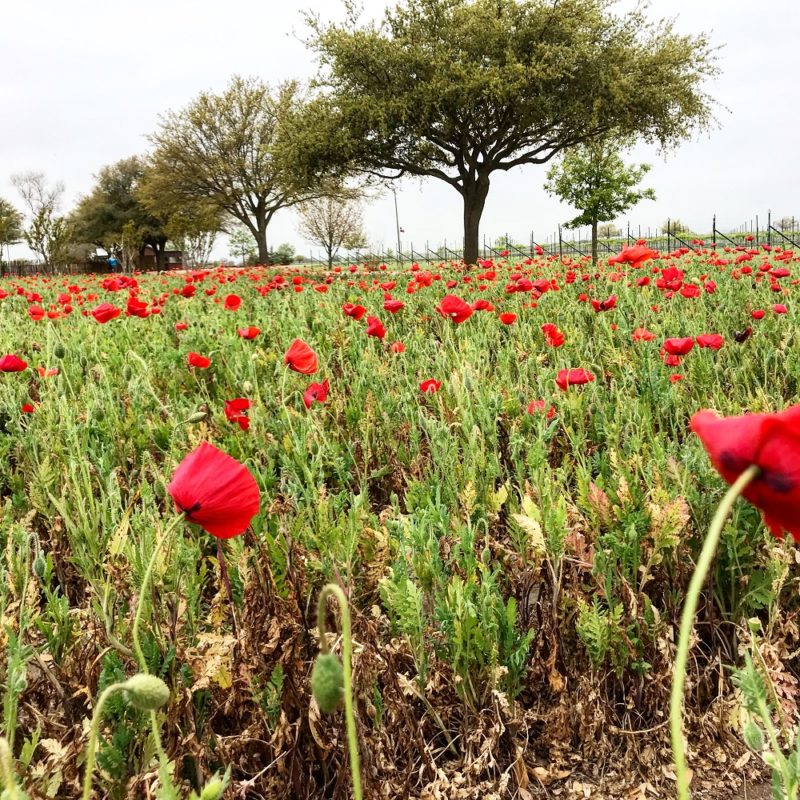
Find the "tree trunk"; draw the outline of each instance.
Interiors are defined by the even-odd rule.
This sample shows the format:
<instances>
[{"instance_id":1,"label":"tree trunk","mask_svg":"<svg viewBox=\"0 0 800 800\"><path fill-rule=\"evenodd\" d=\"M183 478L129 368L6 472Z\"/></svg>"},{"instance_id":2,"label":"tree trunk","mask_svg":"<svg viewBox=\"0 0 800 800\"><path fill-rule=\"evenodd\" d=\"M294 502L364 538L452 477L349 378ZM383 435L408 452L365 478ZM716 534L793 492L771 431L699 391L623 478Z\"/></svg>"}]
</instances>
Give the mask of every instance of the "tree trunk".
<instances>
[{"instance_id":1,"label":"tree trunk","mask_svg":"<svg viewBox=\"0 0 800 800\"><path fill-rule=\"evenodd\" d=\"M593 218L591 229L591 231L592 264L596 267L598 260L598 220Z\"/></svg>"},{"instance_id":2,"label":"tree trunk","mask_svg":"<svg viewBox=\"0 0 800 800\"><path fill-rule=\"evenodd\" d=\"M267 247L266 226L265 224L262 228L260 225L255 235L256 242L258 247L258 263L262 265L268 265L269 261L269 256Z\"/></svg>"},{"instance_id":3,"label":"tree trunk","mask_svg":"<svg viewBox=\"0 0 800 800\"><path fill-rule=\"evenodd\" d=\"M473 265L477 262L479 251L479 227L490 185L488 176L479 176L475 183L465 183L462 192L464 204L464 251L463 260L468 265Z\"/></svg>"}]
</instances>

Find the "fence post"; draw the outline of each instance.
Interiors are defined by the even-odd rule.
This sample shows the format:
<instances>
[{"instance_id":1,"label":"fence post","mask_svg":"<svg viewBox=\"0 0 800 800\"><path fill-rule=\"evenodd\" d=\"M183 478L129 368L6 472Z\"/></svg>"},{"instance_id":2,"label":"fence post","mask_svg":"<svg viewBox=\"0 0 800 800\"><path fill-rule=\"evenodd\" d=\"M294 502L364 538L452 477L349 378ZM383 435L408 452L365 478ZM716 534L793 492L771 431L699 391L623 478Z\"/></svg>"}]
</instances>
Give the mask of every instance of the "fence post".
<instances>
[{"instance_id":1,"label":"fence post","mask_svg":"<svg viewBox=\"0 0 800 800\"><path fill-rule=\"evenodd\" d=\"M559 256L560 260L563 261L563 250L562 231L560 223L558 226Z\"/></svg>"},{"instance_id":2,"label":"fence post","mask_svg":"<svg viewBox=\"0 0 800 800\"><path fill-rule=\"evenodd\" d=\"M767 238L767 242L768 246L771 246L771 208L768 211L768 215Z\"/></svg>"}]
</instances>

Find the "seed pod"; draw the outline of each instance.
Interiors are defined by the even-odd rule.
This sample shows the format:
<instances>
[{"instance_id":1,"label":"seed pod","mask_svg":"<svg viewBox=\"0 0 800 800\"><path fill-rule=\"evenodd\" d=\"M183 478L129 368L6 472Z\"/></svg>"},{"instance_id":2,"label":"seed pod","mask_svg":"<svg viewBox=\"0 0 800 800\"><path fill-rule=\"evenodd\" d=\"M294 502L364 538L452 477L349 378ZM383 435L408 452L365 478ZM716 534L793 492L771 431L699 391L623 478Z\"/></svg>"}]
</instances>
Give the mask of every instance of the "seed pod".
<instances>
[{"instance_id":1,"label":"seed pod","mask_svg":"<svg viewBox=\"0 0 800 800\"><path fill-rule=\"evenodd\" d=\"M311 681L312 691L319 707L324 713L331 713L337 709L343 697L344 679L342 664L333 653L323 653L317 656L312 672Z\"/></svg>"},{"instance_id":2,"label":"seed pod","mask_svg":"<svg viewBox=\"0 0 800 800\"><path fill-rule=\"evenodd\" d=\"M146 711L154 711L169 702L170 693L169 688L160 678L148 674L140 673L130 678L123 684L131 705L138 709Z\"/></svg>"}]
</instances>

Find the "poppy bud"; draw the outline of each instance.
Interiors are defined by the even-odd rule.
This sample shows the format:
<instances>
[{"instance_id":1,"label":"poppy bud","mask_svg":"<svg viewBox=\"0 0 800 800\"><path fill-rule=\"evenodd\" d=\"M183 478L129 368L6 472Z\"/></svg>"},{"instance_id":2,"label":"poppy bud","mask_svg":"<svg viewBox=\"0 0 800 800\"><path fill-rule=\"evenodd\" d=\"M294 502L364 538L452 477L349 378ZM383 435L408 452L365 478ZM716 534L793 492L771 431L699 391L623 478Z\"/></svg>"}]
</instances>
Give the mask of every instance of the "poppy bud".
<instances>
[{"instance_id":1,"label":"poppy bud","mask_svg":"<svg viewBox=\"0 0 800 800\"><path fill-rule=\"evenodd\" d=\"M154 711L169 702L170 692L166 684L159 678L153 675L140 673L127 680L123 685L131 705L140 710L147 711Z\"/></svg>"},{"instance_id":2,"label":"poppy bud","mask_svg":"<svg viewBox=\"0 0 800 800\"><path fill-rule=\"evenodd\" d=\"M46 568L46 560L42 552L40 550L36 556L32 565L34 574L40 579L44 577L45 572Z\"/></svg>"},{"instance_id":3,"label":"poppy bud","mask_svg":"<svg viewBox=\"0 0 800 800\"><path fill-rule=\"evenodd\" d=\"M66 353L64 346L60 343L57 343L54 349L54 356L59 359L63 359L65 357Z\"/></svg>"},{"instance_id":4,"label":"poppy bud","mask_svg":"<svg viewBox=\"0 0 800 800\"><path fill-rule=\"evenodd\" d=\"M336 710L342 700L344 683L343 668L338 658L333 653L322 653L317 657L312 671L311 682L312 692L320 709L325 713L331 713Z\"/></svg>"},{"instance_id":5,"label":"poppy bud","mask_svg":"<svg viewBox=\"0 0 800 800\"><path fill-rule=\"evenodd\" d=\"M129 381L132 376L132 370L130 365L126 364L123 369L122 375L125 381Z\"/></svg>"},{"instance_id":6,"label":"poppy bud","mask_svg":"<svg viewBox=\"0 0 800 800\"><path fill-rule=\"evenodd\" d=\"M762 750L764 743L763 733L759 727L754 721L750 720L744 727L743 732L743 738L746 744L750 749L758 752Z\"/></svg>"},{"instance_id":7,"label":"poppy bud","mask_svg":"<svg viewBox=\"0 0 800 800\"><path fill-rule=\"evenodd\" d=\"M187 423L198 423L206 419L207 415L207 411L203 410L199 410L190 415L187 419Z\"/></svg>"},{"instance_id":8,"label":"poppy bud","mask_svg":"<svg viewBox=\"0 0 800 800\"><path fill-rule=\"evenodd\" d=\"M491 553L488 547L486 547L482 550L481 557L481 561L485 566L489 566L491 563Z\"/></svg>"},{"instance_id":9,"label":"poppy bud","mask_svg":"<svg viewBox=\"0 0 800 800\"><path fill-rule=\"evenodd\" d=\"M102 422L105 418L105 413L103 409L97 409L94 413L94 417L98 422Z\"/></svg>"},{"instance_id":10,"label":"poppy bud","mask_svg":"<svg viewBox=\"0 0 800 800\"><path fill-rule=\"evenodd\" d=\"M253 384L248 381L244 381L242 385L242 391L244 395L249 395L253 393L254 389Z\"/></svg>"}]
</instances>

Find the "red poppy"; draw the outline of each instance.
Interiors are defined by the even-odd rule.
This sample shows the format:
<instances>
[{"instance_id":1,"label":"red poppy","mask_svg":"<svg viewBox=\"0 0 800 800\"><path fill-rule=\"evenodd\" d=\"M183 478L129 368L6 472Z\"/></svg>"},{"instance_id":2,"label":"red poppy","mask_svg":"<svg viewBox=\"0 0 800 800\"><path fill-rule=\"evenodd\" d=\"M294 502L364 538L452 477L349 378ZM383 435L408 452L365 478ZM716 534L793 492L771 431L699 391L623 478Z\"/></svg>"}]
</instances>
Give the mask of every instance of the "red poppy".
<instances>
[{"instance_id":1,"label":"red poppy","mask_svg":"<svg viewBox=\"0 0 800 800\"><path fill-rule=\"evenodd\" d=\"M380 339L384 338L386 334L386 330L385 328L379 319L373 316L367 316L367 325L366 332L368 336L373 336Z\"/></svg>"},{"instance_id":2,"label":"red poppy","mask_svg":"<svg viewBox=\"0 0 800 800\"><path fill-rule=\"evenodd\" d=\"M541 400L534 400L528 405L527 412L530 416L536 413L544 413L547 407L545 401L540 399ZM550 406L546 413L546 418L551 419L555 417L556 411L554 407Z\"/></svg>"},{"instance_id":3,"label":"red poppy","mask_svg":"<svg viewBox=\"0 0 800 800\"><path fill-rule=\"evenodd\" d=\"M241 430L245 431L249 430L250 420L246 413L251 406L251 400L244 398L238 398L225 401L224 412L228 421L239 425Z\"/></svg>"},{"instance_id":4,"label":"red poppy","mask_svg":"<svg viewBox=\"0 0 800 800\"><path fill-rule=\"evenodd\" d=\"M545 343L551 347L559 347L563 345L565 341L565 334L557 328L558 327L551 323L545 323L541 328L545 336Z\"/></svg>"},{"instance_id":5,"label":"red poppy","mask_svg":"<svg viewBox=\"0 0 800 800\"><path fill-rule=\"evenodd\" d=\"M419 386L422 393L427 394L432 394L437 392L441 387L441 382L431 378L420 382Z\"/></svg>"},{"instance_id":6,"label":"red poppy","mask_svg":"<svg viewBox=\"0 0 800 800\"><path fill-rule=\"evenodd\" d=\"M464 301L453 295L446 295L436 308L437 312L443 316L450 319L457 324L462 323L472 315L473 311L472 307Z\"/></svg>"},{"instance_id":7,"label":"red poppy","mask_svg":"<svg viewBox=\"0 0 800 800\"><path fill-rule=\"evenodd\" d=\"M693 349L695 342L693 338L689 337L683 338L672 338L665 340L663 348L669 355L676 356L683 356L687 354Z\"/></svg>"},{"instance_id":8,"label":"red poppy","mask_svg":"<svg viewBox=\"0 0 800 800\"><path fill-rule=\"evenodd\" d=\"M311 383L304 393L303 398L304 403L307 409L310 409L314 401L323 402L326 400L329 393L329 383L326 378L322 383Z\"/></svg>"},{"instance_id":9,"label":"red poppy","mask_svg":"<svg viewBox=\"0 0 800 800\"><path fill-rule=\"evenodd\" d=\"M342 307L345 315L351 317L357 321L361 320L366 312L366 308L360 305L355 305L351 303L345 303Z\"/></svg>"},{"instance_id":10,"label":"red poppy","mask_svg":"<svg viewBox=\"0 0 800 800\"><path fill-rule=\"evenodd\" d=\"M26 403L21 405L21 412L27 414L31 414L35 411L35 407L30 403Z\"/></svg>"},{"instance_id":11,"label":"red poppy","mask_svg":"<svg viewBox=\"0 0 800 800\"><path fill-rule=\"evenodd\" d=\"M107 302L105 302L95 307L91 312L91 314L98 323L104 324L122 314L120 309Z\"/></svg>"},{"instance_id":12,"label":"red poppy","mask_svg":"<svg viewBox=\"0 0 800 800\"><path fill-rule=\"evenodd\" d=\"M680 374L671 374L669 377L670 382L673 383L679 382L684 380L685 376Z\"/></svg>"},{"instance_id":13,"label":"red poppy","mask_svg":"<svg viewBox=\"0 0 800 800\"><path fill-rule=\"evenodd\" d=\"M247 327L237 329L237 335L244 339L251 340L257 337L260 333L260 328L253 326L249 326Z\"/></svg>"},{"instance_id":14,"label":"red poppy","mask_svg":"<svg viewBox=\"0 0 800 800\"><path fill-rule=\"evenodd\" d=\"M405 304L401 301L394 299L386 299L383 304L383 309L391 313L395 314L404 307Z\"/></svg>"},{"instance_id":15,"label":"red poppy","mask_svg":"<svg viewBox=\"0 0 800 800\"><path fill-rule=\"evenodd\" d=\"M596 380L595 376L590 371L580 368L575 369L563 369L559 371L556 380L557 385L564 391L571 385L582 385L587 384Z\"/></svg>"},{"instance_id":16,"label":"red poppy","mask_svg":"<svg viewBox=\"0 0 800 800\"><path fill-rule=\"evenodd\" d=\"M721 349L724 344L724 337L719 334L704 334L696 337L696 341L699 347L717 350Z\"/></svg>"},{"instance_id":17,"label":"red poppy","mask_svg":"<svg viewBox=\"0 0 800 800\"><path fill-rule=\"evenodd\" d=\"M28 314L30 318L34 321L39 321L44 318L46 311L45 313L44 309L37 305L31 305L28 309Z\"/></svg>"},{"instance_id":18,"label":"red poppy","mask_svg":"<svg viewBox=\"0 0 800 800\"><path fill-rule=\"evenodd\" d=\"M743 416L722 418L710 411L702 411L692 417L691 428L699 436L715 467L729 484L733 484L744 471L753 464L760 468L760 473L743 492L743 496L762 511L765 523L773 534L782 539L784 531L791 533L796 541L800 542L800 518L797 513L800 506L800 406L795 406L783 412L771 414L747 414Z\"/></svg>"},{"instance_id":19,"label":"red poppy","mask_svg":"<svg viewBox=\"0 0 800 800\"><path fill-rule=\"evenodd\" d=\"M765 311L760 309L758 310L754 310L751 315L752 319L760 320L764 318L765 316Z\"/></svg>"},{"instance_id":20,"label":"red poppy","mask_svg":"<svg viewBox=\"0 0 800 800\"><path fill-rule=\"evenodd\" d=\"M645 328L638 328L632 332L632 341L650 341L656 338L656 334L652 332Z\"/></svg>"},{"instance_id":21,"label":"red poppy","mask_svg":"<svg viewBox=\"0 0 800 800\"><path fill-rule=\"evenodd\" d=\"M591 300L591 304L595 312L604 312L616 308L617 302L617 295L612 295L604 301Z\"/></svg>"},{"instance_id":22,"label":"red poppy","mask_svg":"<svg viewBox=\"0 0 800 800\"><path fill-rule=\"evenodd\" d=\"M188 327L188 323L184 321L179 321L181 322L176 323L174 327L176 331L183 331L187 329Z\"/></svg>"},{"instance_id":23,"label":"red poppy","mask_svg":"<svg viewBox=\"0 0 800 800\"><path fill-rule=\"evenodd\" d=\"M41 367L37 367L37 371L40 377L44 378L49 377L53 377L59 373L59 368L53 368L49 369L39 366Z\"/></svg>"},{"instance_id":24,"label":"red poppy","mask_svg":"<svg viewBox=\"0 0 800 800\"><path fill-rule=\"evenodd\" d=\"M291 370L305 375L309 375L313 374L317 371L318 365L317 355L314 351L307 343L300 339L295 339L284 355L284 362Z\"/></svg>"},{"instance_id":25,"label":"red poppy","mask_svg":"<svg viewBox=\"0 0 800 800\"><path fill-rule=\"evenodd\" d=\"M473 303L472 307L474 311L491 311L495 309L490 302L482 298L480 298Z\"/></svg>"},{"instance_id":26,"label":"red poppy","mask_svg":"<svg viewBox=\"0 0 800 800\"><path fill-rule=\"evenodd\" d=\"M173 475L167 489L178 509L184 513L189 521L199 525L212 535L222 539L232 538L244 532L259 510L260 502L258 486L250 471L242 464L210 444L204 442L183 459Z\"/></svg>"},{"instance_id":27,"label":"red poppy","mask_svg":"<svg viewBox=\"0 0 800 800\"><path fill-rule=\"evenodd\" d=\"M390 347L391 352L396 353L401 353L405 351L405 346L401 341L397 341L392 343Z\"/></svg>"},{"instance_id":28,"label":"red poppy","mask_svg":"<svg viewBox=\"0 0 800 800\"><path fill-rule=\"evenodd\" d=\"M190 352L187 357L188 365L194 367L201 369L205 369L209 367L211 363L210 359L194 352Z\"/></svg>"},{"instance_id":29,"label":"red poppy","mask_svg":"<svg viewBox=\"0 0 800 800\"><path fill-rule=\"evenodd\" d=\"M516 321L517 317L516 313L510 312L504 312L499 315L500 322L505 325L512 325Z\"/></svg>"},{"instance_id":30,"label":"red poppy","mask_svg":"<svg viewBox=\"0 0 800 800\"><path fill-rule=\"evenodd\" d=\"M12 354L8 354L0 357L0 372L21 372L27 369L28 364L17 356Z\"/></svg>"},{"instance_id":31,"label":"red poppy","mask_svg":"<svg viewBox=\"0 0 800 800\"><path fill-rule=\"evenodd\" d=\"M242 301L240 296L234 294L230 294L225 297L224 304L225 309L229 311L236 311L240 306Z\"/></svg>"},{"instance_id":32,"label":"red poppy","mask_svg":"<svg viewBox=\"0 0 800 800\"><path fill-rule=\"evenodd\" d=\"M786 306L782 304L774 304L773 309L774 313L780 315L787 314L788 310Z\"/></svg>"}]
</instances>

